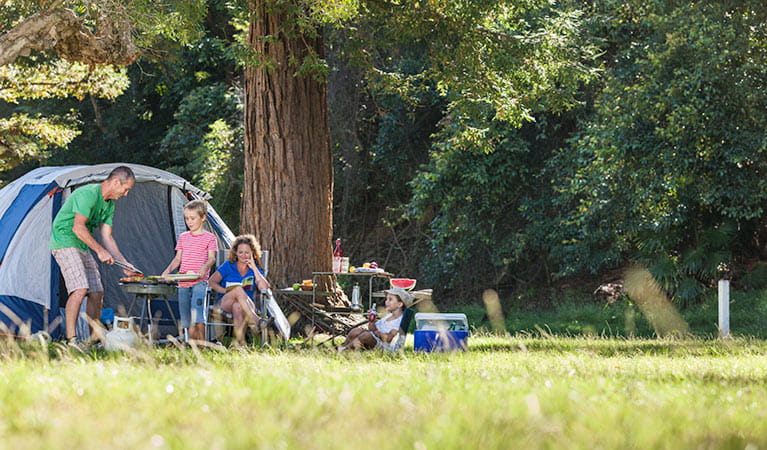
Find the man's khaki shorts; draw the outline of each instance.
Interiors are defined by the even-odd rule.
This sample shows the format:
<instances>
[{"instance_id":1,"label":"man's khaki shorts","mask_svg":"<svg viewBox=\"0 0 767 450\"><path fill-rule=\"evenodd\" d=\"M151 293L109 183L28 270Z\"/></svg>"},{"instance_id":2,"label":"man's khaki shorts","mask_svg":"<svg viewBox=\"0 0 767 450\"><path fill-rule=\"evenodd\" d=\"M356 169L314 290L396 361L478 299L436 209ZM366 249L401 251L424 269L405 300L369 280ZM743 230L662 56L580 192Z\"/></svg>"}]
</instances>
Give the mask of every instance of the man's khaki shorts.
<instances>
[{"instance_id":1,"label":"man's khaki shorts","mask_svg":"<svg viewBox=\"0 0 767 450\"><path fill-rule=\"evenodd\" d=\"M99 270L96 262L90 251L85 251L72 247L56 249L51 251L60 268L64 279L68 294L79 289L88 289L87 293L101 292L104 290L101 281Z\"/></svg>"}]
</instances>

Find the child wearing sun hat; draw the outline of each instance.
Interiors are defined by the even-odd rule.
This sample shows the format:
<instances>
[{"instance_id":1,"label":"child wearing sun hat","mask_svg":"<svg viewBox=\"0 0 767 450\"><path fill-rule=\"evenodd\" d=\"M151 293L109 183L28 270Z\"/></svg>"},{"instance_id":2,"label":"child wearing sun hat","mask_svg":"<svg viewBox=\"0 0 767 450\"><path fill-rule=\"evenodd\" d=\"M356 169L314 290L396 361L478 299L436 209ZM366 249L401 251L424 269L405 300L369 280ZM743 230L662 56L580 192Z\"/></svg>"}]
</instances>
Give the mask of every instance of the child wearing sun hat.
<instances>
[{"instance_id":1,"label":"child wearing sun hat","mask_svg":"<svg viewBox=\"0 0 767 450\"><path fill-rule=\"evenodd\" d=\"M385 307L388 314L375 322L370 322L367 328L359 327L352 330L347 337L343 345L339 347L339 351L350 349L360 350L377 348L391 351L400 348L404 343L405 333L399 333L404 309L412 306L415 299L411 293L401 288L393 288L385 291L386 296Z\"/></svg>"}]
</instances>

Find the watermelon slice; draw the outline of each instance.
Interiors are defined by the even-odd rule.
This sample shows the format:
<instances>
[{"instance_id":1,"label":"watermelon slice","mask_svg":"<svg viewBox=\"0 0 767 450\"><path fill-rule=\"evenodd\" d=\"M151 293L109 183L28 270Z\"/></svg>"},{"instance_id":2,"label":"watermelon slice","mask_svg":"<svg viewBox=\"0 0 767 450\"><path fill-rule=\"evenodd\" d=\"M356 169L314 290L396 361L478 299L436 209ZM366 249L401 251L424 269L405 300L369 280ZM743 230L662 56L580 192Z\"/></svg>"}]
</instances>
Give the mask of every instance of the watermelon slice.
<instances>
[{"instance_id":1,"label":"watermelon slice","mask_svg":"<svg viewBox=\"0 0 767 450\"><path fill-rule=\"evenodd\" d=\"M390 281L391 287L396 288L402 288L406 290L411 290L415 287L417 279L403 278L392 278Z\"/></svg>"}]
</instances>

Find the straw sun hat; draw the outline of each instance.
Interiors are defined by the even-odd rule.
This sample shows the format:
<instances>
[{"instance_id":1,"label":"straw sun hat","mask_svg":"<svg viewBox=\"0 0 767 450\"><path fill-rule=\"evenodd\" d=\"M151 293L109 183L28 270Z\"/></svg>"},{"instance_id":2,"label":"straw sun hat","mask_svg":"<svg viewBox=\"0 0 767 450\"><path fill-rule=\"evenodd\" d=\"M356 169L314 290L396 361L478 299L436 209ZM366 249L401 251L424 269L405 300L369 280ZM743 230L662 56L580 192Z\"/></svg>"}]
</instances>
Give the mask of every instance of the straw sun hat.
<instances>
[{"instance_id":1,"label":"straw sun hat","mask_svg":"<svg viewBox=\"0 0 767 450\"><path fill-rule=\"evenodd\" d=\"M415 298L411 293L401 288L396 287L383 291L387 294L391 294L397 296L404 304L406 308L412 306Z\"/></svg>"}]
</instances>

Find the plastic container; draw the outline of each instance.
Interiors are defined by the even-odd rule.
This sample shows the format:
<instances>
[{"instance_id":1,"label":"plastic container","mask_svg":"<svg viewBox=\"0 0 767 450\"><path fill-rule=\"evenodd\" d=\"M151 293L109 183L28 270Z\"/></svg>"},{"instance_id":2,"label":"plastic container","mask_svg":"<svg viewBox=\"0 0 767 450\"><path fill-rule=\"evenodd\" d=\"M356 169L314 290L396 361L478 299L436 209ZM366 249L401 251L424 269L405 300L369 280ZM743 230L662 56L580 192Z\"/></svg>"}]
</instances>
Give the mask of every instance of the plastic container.
<instances>
[{"instance_id":1,"label":"plastic container","mask_svg":"<svg viewBox=\"0 0 767 450\"><path fill-rule=\"evenodd\" d=\"M464 351L468 349L468 331L448 331L426 330L414 330L414 350L425 352Z\"/></svg>"},{"instance_id":2,"label":"plastic container","mask_svg":"<svg viewBox=\"0 0 767 450\"><path fill-rule=\"evenodd\" d=\"M415 313L416 329L414 332L414 351L432 352L453 351L458 350L465 351L468 347L468 322L465 314L459 313Z\"/></svg>"},{"instance_id":3,"label":"plastic container","mask_svg":"<svg viewBox=\"0 0 767 450\"><path fill-rule=\"evenodd\" d=\"M105 343L104 348L108 351L124 351L137 346L138 340L134 330L133 317L126 318L115 316L113 329L107 332L105 336Z\"/></svg>"}]
</instances>

